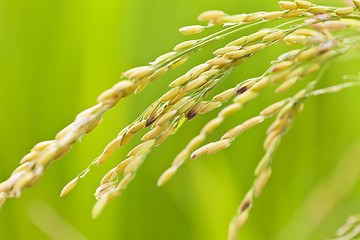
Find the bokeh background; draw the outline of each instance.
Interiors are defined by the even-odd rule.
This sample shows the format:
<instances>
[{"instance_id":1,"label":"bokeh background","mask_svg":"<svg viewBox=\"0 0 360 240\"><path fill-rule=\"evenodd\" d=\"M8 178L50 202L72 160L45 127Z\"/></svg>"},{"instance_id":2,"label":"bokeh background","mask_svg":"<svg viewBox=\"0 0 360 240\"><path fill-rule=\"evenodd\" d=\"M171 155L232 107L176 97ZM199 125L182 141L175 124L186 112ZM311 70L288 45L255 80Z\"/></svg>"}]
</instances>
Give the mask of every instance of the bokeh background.
<instances>
[{"instance_id":1,"label":"bokeh background","mask_svg":"<svg viewBox=\"0 0 360 240\"><path fill-rule=\"evenodd\" d=\"M77 113L95 104L96 96L119 80L121 73L130 68L143 65L172 49L174 45L190 38L181 35L177 29L186 25L197 24L196 16L205 10L218 9L233 14L245 12L278 10L277 1L251 0L224 0L220 1L198 0L183 0L179 1L155 0L0 0L0 181L5 180L18 165L19 161L37 142L54 138L55 134L72 121ZM211 51L227 43L223 41L198 53L183 66L150 85L144 92L121 101L117 107L106 113L102 124L93 132L81 140L66 157L54 163L34 188L25 190L21 198L8 200L0 212L0 239L55 239L194 240L203 239L212 240L225 239L229 223L237 207L253 181L253 171L263 153L262 146L268 122L245 133L227 150L187 163L169 183L160 188L156 187L157 179L187 142L198 133L203 123L216 116L218 111L200 116L185 124L180 131L152 152L122 196L111 203L97 220L91 219L91 209L95 201L93 194L102 176L125 156L128 150L140 141L137 137L125 149L119 149L109 161L92 171L70 194L63 198L58 197L62 187L88 165L119 132L167 89L167 84L195 65L211 57ZM343 223L348 215L360 212L359 158L360 154L360 89L354 88L334 94L309 99L303 112L285 138L275 157L272 178L260 198L256 200L253 213L240 234L240 239L264 240L305 239L327 239L333 237L336 229ZM283 46L266 50L241 66L220 86L217 92L230 87L247 78L261 75L271 61L290 47ZM230 128L256 114L264 107L286 95L274 96L270 87L258 98L224 124L209 140L215 140ZM326 72L322 80L323 87L342 80L342 75L359 73L359 51L335 60ZM344 5L342 1L318 0L319 4Z\"/></svg>"}]
</instances>

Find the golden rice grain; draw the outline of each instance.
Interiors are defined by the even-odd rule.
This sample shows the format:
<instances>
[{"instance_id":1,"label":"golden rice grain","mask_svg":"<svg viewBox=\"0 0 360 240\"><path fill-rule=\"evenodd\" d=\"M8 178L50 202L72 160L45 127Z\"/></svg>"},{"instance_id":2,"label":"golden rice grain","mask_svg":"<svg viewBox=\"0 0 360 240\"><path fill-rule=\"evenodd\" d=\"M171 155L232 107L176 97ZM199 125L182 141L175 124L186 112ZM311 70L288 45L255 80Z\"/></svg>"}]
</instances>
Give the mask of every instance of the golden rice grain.
<instances>
[{"instance_id":1,"label":"golden rice grain","mask_svg":"<svg viewBox=\"0 0 360 240\"><path fill-rule=\"evenodd\" d=\"M293 2L285 1L279 1L279 4L282 9L287 10L293 10L297 9L297 5Z\"/></svg>"},{"instance_id":2,"label":"golden rice grain","mask_svg":"<svg viewBox=\"0 0 360 240\"><path fill-rule=\"evenodd\" d=\"M186 41L179 44L174 47L174 51L181 51L189 48L195 45L198 41L196 40L188 40L190 41Z\"/></svg>"},{"instance_id":3,"label":"golden rice grain","mask_svg":"<svg viewBox=\"0 0 360 240\"><path fill-rule=\"evenodd\" d=\"M204 26L198 25L194 25L192 26L188 26L180 28L179 30L182 34L186 35L190 35L199 33L203 31L204 30Z\"/></svg>"},{"instance_id":4,"label":"golden rice grain","mask_svg":"<svg viewBox=\"0 0 360 240\"><path fill-rule=\"evenodd\" d=\"M78 177L76 178L71 181L63 188L61 192L60 197L62 197L66 195L75 187L77 183L79 178Z\"/></svg>"},{"instance_id":5,"label":"golden rice grain","mask_svg":"<svg viewBox=\"0 0 360 240\"><path fill-rule=\"evenodd\" d=\"M295 0L295 4L296 4L298 8L302 9L306 9L310 8L313 4L311 2L299 0Z\"/></svg>"},{"instance_id":6,"label":"golden rice grain","mask_svg":"<svg viewBox=\"0 0 360 240\"><path fill-rule=\"evenodd\" d=\"M210 11L206 11L202 13L198 16L198 20L201 21L208 21L225 15L224 12L217 10L208 10Z\"/></svg>"}]
</instances>

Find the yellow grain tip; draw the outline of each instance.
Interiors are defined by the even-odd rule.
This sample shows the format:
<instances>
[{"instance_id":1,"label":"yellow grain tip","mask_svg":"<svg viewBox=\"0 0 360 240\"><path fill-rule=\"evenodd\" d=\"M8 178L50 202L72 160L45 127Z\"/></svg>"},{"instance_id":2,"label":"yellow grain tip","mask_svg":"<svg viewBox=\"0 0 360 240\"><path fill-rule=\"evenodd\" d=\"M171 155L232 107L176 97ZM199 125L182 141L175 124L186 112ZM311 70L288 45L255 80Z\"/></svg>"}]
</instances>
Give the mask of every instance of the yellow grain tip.
<instances>
[{"instance_id":1,"label":"yellow grain tip","mask_svg":"<svg viewBox=\"0 0 360 240\"><path fill-rule=\"evenodd\" d=\"M229 52L233 51L238 50L239 47L237 46L228 46L226 47L225 47L218 49L217 50L213 52L213 54L222 56L223 55Z\"/></svg>"},{"instance_id":2,"label":"yellow grain tip","mask_svg":"<svg viewBox=\"0 0 360 240\"><path fill-rule=\"evenodd\" d=\"M313 47L309 49L302 52L295 58L295 62L299 62L314 58L317 54L318 56L319 51L317 47Z\"/></svg>"},{"instance_id":3,"label":"yellow grain tip","mask_svg":"<svg viewBox=\"0 0 360 240\"><path fill-rule=\"evenodd\" d=\"M231 144L231 140L229 139L226 139L222 140L215 142L210 145L207 153L210 154L212 154L222 150L226 148Z\"/></svg>"},{"instance_id":4,"label":"yellow grain tip","mask_svg":"<svg viewBox=\"0 0 360 240\"><path fill-rule=\"evenodd\" d=\"M221 102L215 101L217 102L208 102L205 106L201 111L202 112L199 112L203 114L213 110L221 106L222 104L222 102Z\"/></svg>"},{"instance_id":5,"label":"yellow grain tip","mask_svg":"<svg viewBox=\"0 0 360 240\"><path fill-rule=\"evenodd\" d=\"M225 16L224 18L227 23L239 23L244 21L248 16L247 14L236 14L238 15Z\"/></svg>"},{"instance_id":6,"label":"yellow grain tip","mask_svg":"<svg viewBox=\"0 0 360 240\"><path fill-rule=\"evenodd\" d=\"M243 22L247 22L248 23L257 21L261 19L263 15L263 13L262 12L258 12L258 13L249 14L246 19L243 20Z\"/></svg>"},{"instance_id":7,"label":"yellow grain tip","mask_svg":"<svg viewBox=\"0 0 360 240\"><path fill-rule=\"evenodd\" d=\"M124 176L130 175L135 172L142 163L144 159L144 156L137 156L125 167L124 172Z\"/></svg>"},{"instance_id":8,"label":"yellow grain tip","mask_svg":"<svg viewBox=\"0 0 360 240\"><path fill-rule=\"evenodd\" d=\"M194 138L187 144L186 149L189 152L194 151L205 139L205 135L201 134L199 135Z\"/></svg>"},{"instance_id":9,"label":"yellow grain tip","mask_svg":"<svg viewBox=\"0 0 360 240\"><path fill-rule=\"evenodd\" d=\"M264 116L257 116L255 117L254 117L246 121L242 124L242 130L246 130L254 126L255 126L260 123L265 119Z\"/></svg>"},{"instance_id":10,"label":"yellow grain tip","mask_svg":"<svg viewBox=\"0 0 360 240\"><path fill-rule=\"evenodd\" d=\"M287 10L294 10L298 8L297 4L293 3L295 2L283 1L279 1L279 4L282 9Z\"/></svg>"},{"instance_id":11,"label":"yellow grain tip","mask_svg":"<svg viewBox=\"0 0 360 240\"><path fill-rule=\"evenodd\" d=\"M134 159L134 157L130 157L122 161L115 167L115 171L118 173L124 170L127 165Z\"/></svg>"},{"instance_id":12,"label":"yellow grain tip","mask_svg":"<svg viewBox=\"0 0 360 240\"><path fill-rule=\"evenodd\" d=\"M183 64L187 61L188 57L184 57L170 64L169 65L169 69L175 69Z\"/></svg>"},{"instance_id":13,"label":"yellow grain tip","mask_svg":"<svg viewBox=\"0 0 360 240\"><path fill-rule=\"evenodd\" d=\"M201 133L202 134L206 134L204 135L211 133L213 131L222 123L223 119L221 118L216 118L210 121L202 128Z\"/></svg>"},{"instance_id":14,"label":"yellow grain tip","mask_svg":"<svg viewBox=\"0 0 360 240\"><path fill-rule=\"evenodd\" d=\"M78 181L79 177L77 177L71 181L63 188L61 192L60 197L62 197L69 193L76 185Z\"/></svg>"},{"instance_id":15,"label":"yellow grain tip","mask_svg":"<svg viewBox=\"0 0 360 240\"><path fill-rule=\"evenodd\" d=\"M283 16L284 12L280 11L276 11L274 12L270 12L263 15L262 18L264 20L274 20L279 18Z\"/></svg>"},{"instance_id":16,"label":"yellow grain tip","mask_svg":"<svg viewBox=\"0 0 360 240\"><path fill-rule=\"evenodd\" d=\"M160 125L158 126L169 124L169 122L173 119L177 112L176 110L171 110L173 111L170 111L166 113L161 117L159 119L156 123L156 125Z\"/></svg>"},{"instance_id":17,"label":"yellow grain tip","mask_svg":"<svg viewBox=\"0 0 360 240\"><path fill-rule=\"evenodd\" d=\"M144 135L141 139L141 140L146 141L144 140L149 140L153 139L162 133L163 130L165 130L165 127L163 126L157 126L151 130Z\"/></svg>"},{"instance_id":18,"label":"yellow grain tip","mask_svg":"<svg viewBox=\"0 0 360 240\"><path fill-rule=\"evenodd\" d=\"M269 34L262 39L265 41L271 42L274 41L281 39L284 35L284 31L280 30Z\"/></svg>"},{"instance_id":19,"label":"yellow grain tip","mask_svg":"<svg viewBox=\"0 0 360 240\"><path fill-rule=\"evenodd\" d=\"M205 64L201 64L195 67L191 73L191 77L194 79L196 78L209 69L210 69L211 65L210 65L206 63Z\"/></svg>"},{"instance_id":20,"label":"yellow grain tip","mask_svg":"<svg viewBox=\"0 0 360 240\"><path fill-rule=\"evenodd\" d=\"M185 149L183 150L178 154L177 155L174 160L172 164L174 166L179 166L188 158L190 153Z\"/></svg>"},{"instance_id":21,"label":"yellow grain tip","mask_svg":"<svg viewBox=\"0 0 360 240\"><path fill-rule=\"evenodd\" d=\"M27 154L21 159L20 164L25 164L23 163L29 162L35 159L39 154L39 152L35 151L33 152L31 152Z\"/></svg>"},{"instance_id":22,"label":"yellow grain tip","mask_svg":"<svg viewBox=\"0 0 360 240\"><path fill-rule=\"evenodd\" d=\"M149 77L149 81L153 81L157 80L163 76L166 72L168 68L167 67L163 67L157 70L152 74Z\"/></svg>"},{"instance_id":23,"label":"yellow grain tip","mask_svg":"<svg viewBox=\"0 0 360 240\"><path fill-rule=\"evenodd\" d=\"M190 41L186 41L179 44L174 47L174 51L181 51L187 49L191 47L195 44L196 44L197 40L188 40Z\"/></svg>"},{"instance_id":24,"label":"yellow grain tip","mask_svg":"<svg viewBox=\"0 0 360 240\"><path fill-rule=\"evenodd\" d=\"M177 168L176 167L172 167L168 169L160 176L160 177L157 183L157 186L161 186L170 180L176 172Z\"/></svg>"},{"instance_id":25,"label":"yellow grain tip","mask_svg":"<svg viewBox=\"0 0 360 240\"><path fill-rule=\"evenodd\" d=\"M360 21L353 19L342 18L342 19L339 20L346 23L350 26L356 28L360 28Z\"/></svg>"},{"instance_id":26,"label":"yellow grain tip","mask_svg":"<svg viewBox=\"0 0 360 240\"><path fill-rule=\"evenodd\" d=\"M178 53L174 51L170 52L169 52L162 55L156 58L154 62L151 63L154 65L159 64L165 62L165 61L170 59Z\"/></svg>"},{"instance_id":27,"label":"yellow grain tip","mask_svg":"<svg viewBox=\"0 0 360 240\"><path fill-rule=\"evenodd\" d=\"M152 72L153 68L153 67L148 66L144 66L144 67L139 68L132 73L129 77L129 79L138 79L142 78L146 76L151 72Z\"/></svg>"},{"instance_id":28,"label":"yellow grain tip","mask_svg":"<svg viewBox=\"0 0 360 240\"><path fill-rule=\"evenodd\" d=\"M250 43L254 42L263 38L270 33L270 30L261 30L248 36L248 38L247 42Z\"/></svg>"},{"instance_id":29,"label":"yellow grain tip","mask_svg":"<svg viewBox=\"0 0 360 240\"><path fill-rule=\"evenodd\" d=\"M265 172L261 173L261 174L257 180L256 179L255 187L254 191L256 196L259 196L261 193L263 189L267 183L271 175L271 169L269 168L265 170L263 171Z\"/></svg>"},{"instance_id":30,"label":"yellow grain tip","mask_svg":"<svg viewBox=\"0 0 360 240\"><path fill-rule=\"evenodd\" d=\"M216 57L218 58L214 58L207 61L206 64L213 66L223 66L229 62L231 60L226 57Z\"/></svg>"},{"instance_id":31,"label":"yellow grain tip","mask_svg":"<svg viewBox=\"0 0 360 240\"><path fill-rule=\"evenodd\" d=\"M234 102L241 103L245 103L251 100L257 96L258 94L259 93L249 90L245 92L240 95L237 96L234 100Z\"/></svg>"},{"instance_id":32,"label":"yellow grain tip","mask_svg":"<svg viewBox=\"0 0 360 240\"><path fill-rule=\"evenodd\" d=\"M289 35L285 37L284 40L287 44L291 45L293 44L297 44L302 42L306 40L306 36L300 35Z\"/></svg>"},{"instance_id":33,"label":"yellow grain tip","mask_svg":"<svg viewBox=\"0 0 360 240\"><path fill-rule=\"evenodd\" d=\"M226 58L233 59L242 57L247 55L248 54L247 51L243 50L237 50L235 51L227 52L225 55Z\"/></svg>"},{"instance_id":34,"label":"yellow grain tip","mask_svg":"<svg viewBox=\"0 0 360 240\"><path fill-rule=\"evenodd\" d=\"M200 77L199 77L190 82L186 85L185 90L186 93L194 90L197 89L206 83L208 79L208 77L204 76Z\"/></svg>"},{"instance_id":35,"label":"yellow grain tip","mask_svg":"<svg viewBox=\"0 0 360 240\"><path fill-rule=\"evenodd\" d=\"M268 116L272 115L276 112L283 106L285 102L284 101L280 101L278 102L273 104L263 110L260 114L260 115L264 116Z\"/></svg>"},{"instance_id":36,"label":"yellow grain tip","mask_svg":"<svg viewBox=\"0 0 360 240\"><path fill-rule=\"evenodd\" d=\"M321 69L321 65L319 64L312 64L311 66L307 68L303 74L302 73L301 77L304 78L316 72Z\"/></svg>"},{"instance_id":37,"label":"yellow grain tip","mask_svg":"<svg viewBox=\"0 0 360 240\"><path fill-rule=\"evenodd\" d=\"M122 92L127 90L131 88L134 84L134 82L129 80L123 80L125 81L121 81L114 85L112 88L113 89L117 92Z\"/></svg>"},{"instance_id":38,"label":"yellow grain tip","mask_svg":"<svg viewBox=\"0 0 360 240\"><path fill-rule=\"evenodd\" d=\"M124 138L118 137L113 140L105 147L104 152L105 153L112 152L119 146L123 139Z\"/></svg>"},{"instance_id":39,"label":"yellow grain tip","mask_svg":"<svg viewBox=\"0 0 360 240\"><path fill-rule=\"evenodd\" d=\"M180 116L183 112L184 113L191 109L194 105L196 101L194 100L195 99L191 100L184 104L180 107L178 108L177 112Z\"/></svg>"},{"instance_id":40,"label":"yellow grain tip","mask_svg":"<svg viewBox=\"0 0 360 240\"><path fill-rule=\"evenodd\" d=\"M218 18L219 17L221 17L225 15L224 12L217 10L209 10L207 11L206 11L202 13L198 16L198 20L201 21L207 21Z\"/></svg>"},{"instance_id":41,"label":"yellow grain tip","mask_svg":"<svg viewBox=\"0 0 360 240\"><path fill-rule=\"evenodd\" d=\"M242 108L242 104L236 103L234 103L226 107L219 112L218 116L222 118L227 117L233 114Z\"/></svg>"},{"instance_id":42,"label":"yellow grain tip","mask_svg":"<svg viewBox=\"0 0 360 240\"><path fill-rule=\"evenodd\" d=\"M101 184L96 190L94 195L96 199L100 199L101 197L115 189L116 185L116 183L114 182L106 182L108 183Z\"/></svg>"},{"instance_id":43,"label":"yellow grain tip","mask_svg":"<svg viewBox=\"0 0 360 240\"><path fill-rule=\"evenodd\" d=\"M238 229L242 227L247 220L249 216L249 211L244 211L246 212L242 212L236 219L236 223L235 221L236 226Z\"/></svg>"},{"instance_id":44,"label":"yellow grain tip","mask_svg":"<svg viewBox=\"0 0 360 240\"><path fill-rule=\"evenodd\" d=\"M310 13L315 14L320 14L328 12L330 10L326 7L320 6L314 6L309 8L306 10Z\"/></svg>"},{"instance_id":45,"label":"yellow grain tip","mask_svg":"<svg viewBox=\"0 0 360 240\"><path fill-rule=\"evenodd\" d=\"M31 152L40 151L42 150L51 144L55 142L54 140L47 140L49 141L44 141L37 144L31 149Z\"/></svg>"},{"instance_id":46,"label":"yellow grain tip","mask_svg":"<svg viewBox=\"0 0 360 240\"><path fill-rule=\"evenodd\" d=\"M171 89L162 96L159 100L161 102L165 102L169 101L173 99L178 95L182 88L178 87Z\"/></svg>"},{"instance_id":47,"label":"yellow grain tip","mask_svg":"<svg viewBox=\"0 0 360 240\"><path fill-rule=\"evenodd\" d=\"M310 8L313 4L311 2L299 0L295 0L295 4L296 4L298 8L302 9L306 9Z\"/></svg>"},{"instance_id":48,"label":"yellow grain tip","mask_svg":"<svg viewBox=\"0 0 360 240\"><path fill-rule=\"evenodd\" d=\"M135 94L137 94L144 90L149 83L149 82L148 78L144 78L138 86L135 91Z\"/></svg>"},{"instance_id":49,"label":"yellow grain tip","mask_svg":"<svg viewBox=\"0 0 360 240\"><path fill-rule=\"evenodd\" d=\"M341 8L334 11L335 14L339 16L346 16L352 14L354 12L354 8L350 7L345 7L347 8Z\"/></svg>"},{"instance_id":50,"label":"yellow grain tip","mask_svg":"<svg viewBox=\"0 0 360 240\"><path fill-rule=\"evenodd\" d=\"M282 62L275 64L270 68L269 72L271 73L275 72L279 72L286 69L286 68L290 67L293 63L292 61L282 61Z\"/></svg>"},{"instance_id":51,"label":"yellow grain tip","mask_svg":"<svg viewBox=\"0 0 360 240\"><path fill-rule=\"evenodd\" d=\"M257 92L264 88L269 84L270 80L270 78L266 76L262 78L260 79L262 80L260 80L251 87L250 90L254 92Z\"/></svg>"},{"instance_id":52,"label":"yellow grain tip","mask_svg":"<svg viewBox=\"0 0 360 240\"><path fill-rule=\"evenodd\" d=\"M260 44L255 44L250 46L246 46L244 49L246 52L246 54L252 54L264 49L267 45L268 44L262 43L258 43Z\"/></svg>"},{"instance_id":53,"label":"yellow grain tip","mask_svg":"<svg viewBox=\"0 0 360 240\"><path fill-rule=\"evenodd\" d=\"M284 13L282 17L285 18L292 18L300 16L304 13L305 10L303 9L297 9L286 13Z\"/></svg>"},{"instance_id":54,"label":"yellow grain tip","mask_svg":"<svg viewBox=\"0 0 360 240\"><path fill-rule=\"evenodd\" d=\"M199 75L201 76L211 76L216 77L221 70L219 69L209 69L211 70L204 71L204 72Z\"/></svg>"},{"instance_id":55,"label":"yellow grain tip","mask_svg":"<svg viewBox=\"0 0 360 240\"><path fill-rule=\"evenodd\" d=\"M199 33L203 31L205 27L200 25L191 25L193 26L188 26L180 28L179 30L182 34L186 35L190 35Z\"/></svg>"},{"instance_id":56,"label":"yellow grain tip","mask_svg":"<svg viewBox=\"0 0 360 240\"><path fill-rule=\"evenodd\" d=\"M116 95L117 94L115 90L113 89L109 89L107 90L100 95L97 99L97 101L105 104L112 100Z\"/></svg>"},{"instance_id":57,"label":"yellow grain tip","mask_svg":"<svg viewBox=\"0 0 360 240\"><path fill-rule=\"evenodd\" d=\"M146 143L147 145L147 142L144 142L140 144L133 148L127 155L128 156L133 156L137 155L138 152L143 148Z\"/></svg>"},{"instance_id":58,"label":"yellow grain tip","mask_svg":"<svg viewBox=\"0 0 360 240\"><path fill-rule=\"evenodd\" d=\"M243 36L245 37L242 37L231 42L226 45L227 47L230 46L240 46L244 45L247 41L248 37L247 36Z\"/></svg>"},{"instance_id":59,"label":"yellow grain tip","mask_svg":"<svg viewBox=\"0 0 360 240\"><path fill-rule=\"evenodd\" d=\"M230 88L232 89L229 89L213 97L213 100L217 101L220 100L226 100L230 98L234 93L235 95L236 89L234 88Z\"/></svg>"},{"instance_id":60,"label":"yellow grain tip","mask_svg":"<svg viewBox=\"0 0 360 240\"><path fill-rule=\"evenodd\" d=\"M185 83L191 79L191 75L187 74L184 75L176 79L168 85L171 87L175 87L183 85Z\"/></svg>"},{"instance_id":61,"label":"yellow grain tip","mask_svg":"<svg viewBox=\"0 0 360 240\"><path fill-rule=\"evenodd\" d=\"M225 133L221 138L222 140L225 139L232 139L236 137L244 131L243 126L241 125L239 125Z\"/></svg>"},{"instance_id":62,"label":"yellow grain tip","mask_svg":"<svg viewBox=\"0 0 360 240\"><path fill-rule=\"evenodd\" d=\"M191 154L191 159L195 159L200 157L205 154L206 154L209 148L209 145L206 145L198 149Z\"/></svg>"},{"instance_id":63,"label":"yellow grain tip","mask_svg":"<svg viewBox=\"0 0 360 240\"><path fill-rule=\"evenodd\" d=\"M134 123L135 124L131 125L128 131L130 132L128 133L132 133L132 134L137 132L143 128L145 127L147 121L146 120L142 120L142 121Z\"/></svg>"},{"instance_id":64,"label":"yellow grain tip","mask_svg":"<svg viewBox=\"0 0 360 240\"><path fill-rule=\"evenodd\" d=\"M283 119L278 119L273 122L267 130L267 133L270 134L271 132L275 132L278 133L282 131L289 125L289 120L287 119L285 119L281 118Z\"/></svg>"}]
</instances>

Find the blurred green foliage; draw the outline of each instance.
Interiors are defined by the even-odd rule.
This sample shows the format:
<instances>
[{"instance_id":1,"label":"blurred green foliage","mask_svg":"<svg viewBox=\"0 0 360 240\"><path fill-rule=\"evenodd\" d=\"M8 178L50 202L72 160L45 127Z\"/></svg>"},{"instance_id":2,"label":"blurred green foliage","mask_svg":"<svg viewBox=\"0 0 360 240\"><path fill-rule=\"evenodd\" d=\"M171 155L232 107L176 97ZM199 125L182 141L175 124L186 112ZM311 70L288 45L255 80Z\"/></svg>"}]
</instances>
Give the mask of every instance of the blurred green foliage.
<instances>
[{"instance_id":1,"label":"blurred green foliage","mask_svg":"<svg viewBox=\"0 0 360 240\"><path fill-rule=\"evenodd\" d=\"M219 9L231 14L247 12L278 10L277 1L252 0L225 0L219 1L197 0L170 1L166 0L0 0L0 181L5 180L17 166L20 159L39 141L51 139L81 111L95 104L96 96L119 80L120 73L132 67L143 65L171 49L176 44L190 38L181 35L177 30L181 26L195 24L197 15L205 10ZM92 196L102 176L126 155L127 150L140 141L137 137L128 147L119 150L108 162L93 170L67 197L58 198L62 187L100 154L104 146L124 127L167 89L167 84L191 67L211 57L212 50L226 43L224 41L197 54L193 59L148 87L144 92L121 101L118 106L107 113L101 125L91 134L83 138L66 157L54 163L36 186L24 192L20 199L8 199L0 214L0 239L95 239L158 240L225 239L229 222L242 198L253 181L253 170L263 154L262 145L269 122L244 134L228 150L188 162L168 184L160 188L156 187L157 178L168 167L175 156L200 129L204 122L213 118L217 112L200 116L189 122L175 135L151 153L124 194L109 205L98 219L93 220L90 213L95 200ZM359 168L360 131L359 88L352 88L339 93L308 99L303 113L298 117L275 157L272 179L260 198L255 201L253 214L240 233L240 239L264 240L273 239L329 239L349 214L360 212L360 187L357 183L360 175L355 172L351 179L345 170L330 184L327 180L347 155L353 169ZM272 47L240 67L216 90L226 89L249 77L259 76L286 47ZM341 81L343 74L358 74L360 53L356 52L336 60L326 72L322 80L324 86ZM223 132L257 113L276 99L271 88L224 124L210 139L217 139ZM316 3L342 5L341 1L323 1ZM325 212L322 207L331 200L336 201ZM308 200L310 208L300 207ZM346 152L352 146L351 154Z\"/></svg>"}]
</instances>

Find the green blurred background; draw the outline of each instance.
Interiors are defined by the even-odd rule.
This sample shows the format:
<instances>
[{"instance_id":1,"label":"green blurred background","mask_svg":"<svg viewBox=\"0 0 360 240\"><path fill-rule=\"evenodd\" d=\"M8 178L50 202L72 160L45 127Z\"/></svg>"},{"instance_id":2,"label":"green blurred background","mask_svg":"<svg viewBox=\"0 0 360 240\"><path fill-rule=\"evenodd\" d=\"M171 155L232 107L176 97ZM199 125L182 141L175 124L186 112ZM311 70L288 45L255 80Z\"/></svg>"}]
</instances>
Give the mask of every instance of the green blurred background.
<instances>
[{"instance_id":1,"label":"green blurred background","mask_svg":"<svg viewBox=\"0 0 360 240\"><path fill-rule=\"evenodd\" d=\"M186 25L196 24L198 14L208 9L219 9L231 14L249 12L278 10L277 2L260 0L224 0L220 1L194 0L171 1L165 0L0 0L0 181L5 180L18 165L19 161L37 142L54 138L55 134L72 121L77 113L95 104L96 96L119 80L121 73L130 68L143 65L172 49L174 45L190 38L181 35L177 29ZM93 132L81 140L66 157L54 163L34 188L25 190L21 198L8 200L0 213L0 239L64 239L185 240L199 239L216 240L226 238L228 225L240 202L253 181L253 171L263 153L262 146L268 122L244 134L227 150L187 163L169 183L160 188L156 187L157 179L187 142L198 133L204 122L213 118L218 111L200 116L185 124L181 130L152 152L124 194L109 205L98 219L91 219L91 209L95 201L93 194L102 176L125 156L128 150L140 142L137 137L125 148L119 150L108 162L93 170L67 197L59 198L62 187L88 165L119 132L167 89L167 84L193 66L211 57L211 51L227 43L223 41L196 54L193 59L148 87L144 92L121 101L117 107L106 113L102 124ZM299 239L324 239L333 237L335 231L345 220L348 215L360 212L359 158L360 154L360 100L359 87L333 94L309 99L303 113L298 117L275 157L272 178L260 198L256 200L252 216L240 233L240 239L268 240ZM261 75L273 60L289 47L273 47L256 56L237 69L216 91L228 88L247 78ZM215 140L230 128L256 114L264 107L288 94L274 97L273 88L269 88L256 100L226 122L209 140ZM345 74L356 74L360 71L358 51L336 60L321 79L324 86L340 81ZM316 3L343 6L343 1L320 1Z\"/></svg>"}]
</instances>

